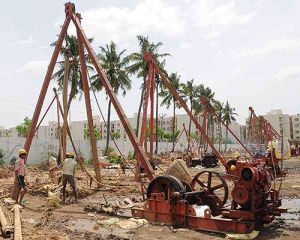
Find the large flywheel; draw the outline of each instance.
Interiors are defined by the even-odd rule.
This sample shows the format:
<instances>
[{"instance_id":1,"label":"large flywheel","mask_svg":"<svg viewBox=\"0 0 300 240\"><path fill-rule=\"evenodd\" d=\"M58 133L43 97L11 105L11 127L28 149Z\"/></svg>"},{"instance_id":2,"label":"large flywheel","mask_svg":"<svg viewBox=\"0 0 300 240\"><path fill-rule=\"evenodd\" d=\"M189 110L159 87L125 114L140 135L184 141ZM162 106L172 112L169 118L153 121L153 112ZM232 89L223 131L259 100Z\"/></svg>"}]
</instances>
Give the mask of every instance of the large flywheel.
<instances>
[{"instance_id":1,"label":"large flywheel","mask_svg":"<svg viewBox=\"0 0 300 240\"><path fill-rule=\"evenodd\" d=\"M179 179L173 176L169 175L164 175L166 176L159 176L153 179L149 184L147 190L147 198L149 199L153 193L164 193L165 197L165 200L169 200L173 192L177 192L182 193L186 192L186 188L181 182Z\"/></svg>"},{"instance_id":2,"label":"large flywheel","mask_svg":"<svg viewBox=\"0 0 300 240\"><path fill-rule=\"evenodd\" d=\"M223 207L226 202L228 198L228 186L225 179L218 173L217 172L207 171L203 171L201 172L200 172L196 175L195 176L192 181L191 186L194 191L204 190L205 191L205 195L206 204L215 208L219 208Z\"/></svg>"}]
</instances>

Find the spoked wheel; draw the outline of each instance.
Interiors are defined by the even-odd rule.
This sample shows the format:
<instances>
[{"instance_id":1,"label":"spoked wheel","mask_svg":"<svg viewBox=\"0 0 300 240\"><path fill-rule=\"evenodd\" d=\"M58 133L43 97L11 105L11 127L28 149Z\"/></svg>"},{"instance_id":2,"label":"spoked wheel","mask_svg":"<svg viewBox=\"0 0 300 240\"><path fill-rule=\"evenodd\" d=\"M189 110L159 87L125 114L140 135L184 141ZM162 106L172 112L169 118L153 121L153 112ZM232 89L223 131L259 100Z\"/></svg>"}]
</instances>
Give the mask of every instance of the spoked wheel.
<instances>
[{"instance_id":1,"label":"spoked wheel","mask_svg":"<svg viewBox=\"0 0 300 240\"><path fill-rule=\"evenodd\" d=\"M203 171L201 172L200 172L194 177L192 181L191 186L194 191L200 190L204 190L205 191L204 200L205 200L206 204L212 207L219 208L223 207L226 202L228 198L228 186L224 178L218 173L210 171Z\"/></svg>"}]
</instances>

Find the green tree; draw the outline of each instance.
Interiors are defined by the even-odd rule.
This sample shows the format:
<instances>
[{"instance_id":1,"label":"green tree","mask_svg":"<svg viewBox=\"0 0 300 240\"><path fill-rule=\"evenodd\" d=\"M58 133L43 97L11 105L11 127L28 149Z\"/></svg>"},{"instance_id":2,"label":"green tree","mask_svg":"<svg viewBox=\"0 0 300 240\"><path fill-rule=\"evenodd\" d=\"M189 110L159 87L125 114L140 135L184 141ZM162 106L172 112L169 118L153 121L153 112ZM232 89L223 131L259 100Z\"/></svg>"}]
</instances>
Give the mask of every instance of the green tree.
<instances>
[{"instance_id":1,"label":"green tree","mask_svg":"<svg viewBox=\"0 0 300 240\"><path fill-rule=\"evenodd\" d=\"M101 138L101 132L99 131L100 130L95 127L97 126L94 126L94 133L96 141L100 140ZM90 133L89 128L85 128L83 129L84 133L83 132L85 139L88 139L90 137Z\"/></svg>"},{"instance_id":2,"label":"green tree","mask_svg":"<svg viewBox=\"0 0 300 240\"><path fill-rule=\"evenodd\" d=\"M3 166L5 163L3 158L4 156L3 150L1 148L0 150L0 166Z\"/></svg>"},{"instance_id":3,"label":"green tree","mask_svg":"<svg viewBox=\"0 0 300 240\"><path fill-rule=\"evenodd\" d=\"M227 143L229 142L228 137L228 129L227 129L232 122L236 120L235 117L237 115L239 115L235 112L235 108L231 107L228 101L226 101L226 103L223 109L223 120L226 126L226 136L225 149L226 152L227 148Z\"/></svg>"},{"instance_id":4,"label":"green tree","mask_svg":"<svg viewBox=\"0 0 300 240\"><path fill-rule=\"evenodd\" d=\"M61 47L60 54L63 58L63 60L57 62L58 66L58 70L53 74L52 79L58 82L59 89L57 90L61 91L63 87L64 78L65 74L65 61L67 57L69 64L69 87L70 87L68 99L68 110L70 109L71 103L76 97L79 93L81 99L82 93L82 88L83 90L81 78L80 63L78 45L77 37L73 35L66 35L66 45ZM89 62L88 57L85 58L87 69L90 73L94 71L94 69ZM56 43L55 42L50 45L55 47ZM90 37L89 41L91 42L94 40Z\"/></svg>"},{"instance_id":5,"label":"green tree","mask_svg":"<svg viewBox=\"0 0 300 240\"><path fill-rule=\"evenodd\" d=\"M113 139L117 139L116 140L121 138L120 132L116 131L112 132L111 131L111 136Z\"/></svg>"},{"instance_id":6,"label":"green tree","mask_svg":"<svg viewBox=\"0 0 300 240\"><path fill-rule=\"evenodd\" d=\"M97 55L103 68L112 87L114 92L117 94L121 91L123 96L126 96L126 91L131 89L131 81L128 75L127 66L129 62L129 58L126 56L124 56L126 50L122 50L122 51L118 53L116 44L112 41L104 47L100 45L100 53ZM111 106L112 102L109 98L108 103L107 128L107 132L106 145L104 154L107 155L107 150L109 146L109 142L110 136L109 134L110 130ZM103 87L100 80L98 75L91 76L92 85L96 90L100 91Z\"/></svg>"},{"instance_id":7,"label":"green tree","mask_svg":"<svg viewBox=\"0 0 300 240\"><path fill-rule=\"evenodd\" d=\"M23 137L23 138L27 137L27 135L29 131L31 124L32 120L27 117L25 117L24 120L24 122L16 126L16 130L18 134L19 137Z\"/></svg>"},{"instance_id":8,"label":"green tree","mask_svg":"<svg viewBox=\"0 0 300 240\"><path fill-rule=\"evenodd\" d=\"M164 63L164 59L165 57L171 55L167 53L160 54L162 53L158 53L159 48L163 45L162 44L161 42L156 43L152 42L149 41L148 36L147 37L139 35L137 38L139 42L140 51L129 55L129 58L132 64L128 67L128 71L133 74L136 74L138 78L142 78L143 82L141 88L142 89L140 99L137 117L136 132L136 136L140 135L139 134L140 117L142 108L145 91L147 76L149 69L149 64L148 62L144 60L144 54L147 50L151 53L153 58L161 69L164 71L163 69Z\"/></svg>"},{"instance_id":9,"label":"green tree","mask_svg":"<svg viewBox=\"0 0 300 240\"><path fill-rule=\"evenodd\" d=\"M172 93L165 87L162 87L162 89L160 95L163 99L161 103L161 105L165 105L168 109L173 103L173 109L172 136L172 152L174 152L176 137L176 106L178 106L178 104L176 104L176 99ZM171 73L169 77L169 80L172 86L176 92L179 92L180 90L181 85L180 82L180 78L181 76L176 73Z\"/></svg>"},{"instance_id":10,"label":"green tree","mask_svg":"<svg viewBox=\"0 0 300 240\"><path fill-rule=\"evenodd\" d=\"M194 79L190 80L185 83L181 83L180 86L179 92L181 96L190 107L190 111L193 112L194 110L195 104L195 100L197 97L198 90L199 86L196 86L194 83ZM188 149L190 145L191 131L191 127L192 121L190 118L189 122L188 135Z\"/></svg>"},{"instance_id":11,"label":"green tree","mask_svg":"<svg viewBox=\"0 0 300 240\"><path fill-rule=\"evenodd\" d=\"M205 106L201 105L200 97L204 97L208 102L211 105L213 105L215 101L214 97L215 93L208 87L206 87L202 84L200 84L200 85L196 87L196 96L194 99L195 116L201 114L203 118L203 128L205 128L205 130L210 139L214 139L214 131L215 133L214 126L214 116L205 110ZM207 149L207 144L209 144L205 141L204 140L205 149ZM202 135L199 135L200 138L202 138Z\"/></svg>"}]
</instances>

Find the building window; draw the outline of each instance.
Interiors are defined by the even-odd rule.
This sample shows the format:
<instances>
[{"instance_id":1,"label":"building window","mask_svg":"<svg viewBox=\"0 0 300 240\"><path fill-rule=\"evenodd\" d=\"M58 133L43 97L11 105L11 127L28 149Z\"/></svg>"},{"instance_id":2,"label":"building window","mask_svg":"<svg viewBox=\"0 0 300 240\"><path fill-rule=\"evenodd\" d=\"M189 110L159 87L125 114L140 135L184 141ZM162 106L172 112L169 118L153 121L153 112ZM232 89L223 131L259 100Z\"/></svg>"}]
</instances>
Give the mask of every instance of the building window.
<instances>
[{"instance_id":1,"label":"building window","mask_svg":"<svg viewBox=\"0 0 300 240\"><path fill-rule=\"evenodd\" d=\"M295 124L295 127L299 127L299 124Z\"/></svg>"},{"instance_id":2,"label":"building window","mask_svg":"<svg viewBox=\"0 0 300 240\"><path fill-rule=\"evenodd\" d=\"M299 121L299 118L295 118L295 121Z\"/></svg>"},{"instance_id":3,"label":"building window","mask_svg":"<svg viewBox=\"0 0 300 240\"><path fill-rule=\"evenodd\" d=\"M300 133L300 131L298 130L296 130L295 133L298 134Z\"/></svg>"}]
</instances>

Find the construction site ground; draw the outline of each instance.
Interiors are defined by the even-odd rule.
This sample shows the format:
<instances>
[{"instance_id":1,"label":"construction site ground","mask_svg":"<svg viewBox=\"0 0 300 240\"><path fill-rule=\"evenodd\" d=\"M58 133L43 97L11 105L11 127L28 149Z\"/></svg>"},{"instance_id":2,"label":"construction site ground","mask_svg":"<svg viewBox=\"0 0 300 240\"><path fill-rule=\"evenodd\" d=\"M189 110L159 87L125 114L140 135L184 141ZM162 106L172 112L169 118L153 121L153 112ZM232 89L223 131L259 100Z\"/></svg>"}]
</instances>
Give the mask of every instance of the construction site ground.
<instances>
[{"instance_id":1,"label":"construction site ground","mask_svg":"<svg viewBox=\"0 0 300 240\"><path fill-rule=\"evenodd\" d=\"M182 228L175 228L161 224L156 224L139 221L135 221L129 218L130 214L130 210L122 207L122 200L138 206L142 204L142 199L140 191L140 185L135 181L133 173L127 169L125 175L121 173L120 169L102 169L103 186L99 188L93 183L92 187L89 186L89 180L84 172L77 170L76 176L79 195L79 202L75 204L71 194L67 199L67 203L56 207L50 207L47 198L49 189L55 188L48 178L48 171L38 166L29 166L27 172L26 178L28 185L28 193L25 198L25 202L24 207L21 212L23 239L51 239L55 240L66 239L176 239L222 239L227 236L224 234L212 233ZM288 169L288 174L284 180L280 193L283 200L283 207L287 208L288 212L277 218L266 228L261 228L257 239L298 239L300 228L300 159L293 158L285 161L283 167ZM9 167L2 167L0 170L0 190L1 204L8 216L9 221L13 221L13 214L10 210L12 206L8 205L4 205L4 198L9 197L12 187L14 174ZM190 168L191 175L195 175L197 172L205 170L202 168ZM210 170L220 172L224 172L223 167L216 167ZM160 165L162 169L166 169L169 163L164 163ZM88 169L92 174L92 168Z\"/></svg>"}]
</instances>

